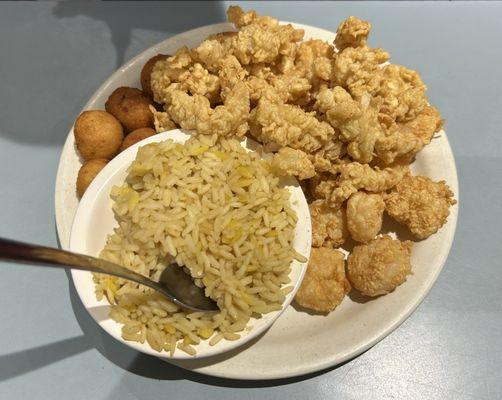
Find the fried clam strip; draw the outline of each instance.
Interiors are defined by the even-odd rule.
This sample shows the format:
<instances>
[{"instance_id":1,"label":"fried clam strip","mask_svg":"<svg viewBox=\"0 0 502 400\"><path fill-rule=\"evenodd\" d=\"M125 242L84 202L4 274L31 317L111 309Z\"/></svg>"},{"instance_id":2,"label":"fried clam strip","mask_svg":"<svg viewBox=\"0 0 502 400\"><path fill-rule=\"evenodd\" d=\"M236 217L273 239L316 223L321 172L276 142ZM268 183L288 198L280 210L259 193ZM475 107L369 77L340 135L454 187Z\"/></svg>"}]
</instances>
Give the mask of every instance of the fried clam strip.
<instances>
[{"instance_id":1,"label":"fried clam strip","mask_svg":"<svg viewBox=\"0 0 502 400\"><path fill-rule=\"evenodd\" d=\"M333 84L341 86L348 90L355 99L360 99L365 93L374 94L377 90L380 84L379 72L381 71L381 64L389 60L390 54L379 48L369 48L364 46L362 47L348 47L336 54L333 64L333 69L332 80Z\"/></svg>"},{"instance_id":2,"label":"fried clam strip","mask_svg":"<svg viewBox=\"0 0 502 400\"><path fill-rule=\"evenodd\" d=\"M338 247L343 244L348 236L346 216L345 209L332 207L324 200L316 200L309 205L312 223L312 247Z\"/></svg>"},{"instance_id":3,"label":"fried clam strip","mask_svg":"<svg viewBox=\"0 0 502 400\"><path fill-rule=\"evenodd\" d=\"M275 103L265 99L259 101L257 108L253 109L250 115L250 133L258 140L263 143L274 143L281 146L286 146L309 153L312 153L318 150L334 136L334 130L330 125L317 119L314 112L306 112L298 106L285 104Z\"/></svg>"},{"instance_id":4,"label":"fried clam strip","mask_svg":"<svg viewBox=\"0 0 502 400\"><path fill-rule=\"evenodd\" d=\"M231 54L230 47L232 38L236 36L238 32L224 32L213 35L211 35L198 46L192 49L191 54L193 59L201 63L212 73L217 74L221 66L221 61Z\"/></svg>"},{"instance_id":5,"label":"fried clam strip","mask_svg":"<svg viewBox=\"0 0 502 400\"><path fill-rule=\"evenodd\" d=\"M417 72L409 69L403 66L390 64L383 67L381 71L377 74L378 86L376 90L371 92L375 98L381 100L380 112L388 115L394 120L398 122L404 122L412 120L417 117L424 108L428 105L425 93L427 89Z\"/></svg>"},{"instance_id":6,"label":"fried clam strip","mask_svg":"<svg viewBox=\"0 0 502 400\"><path fill-rule=\"evenodd\" d=\"M154 121L154 126L157 133L166 131L171 130L176 128L176 124L172 121L168 113L156 110L154 106L148 106L153 115Z\"/></svg>"},{"instance_id":7,"label":"fried clam strip","mask_svg":"<svg viewBox=\"0 0 502 400\"><path fill-rule=\"evenodd\" d=\"M219 101L220 84L218 76L212 74L199 63L194 62L187 47L183 47L172 57L159 61L154 65L151 76L151 86L155 101L162 104L167 102L168 93L174 87L179 90L188 92L194 95L201 95L207 97L210 101L214 103Z\"/></svg>"},{"instance_id":8,"label":"fried clam strip","mask_svg":"<svg viewBox=\"0 0 502 400\"><path fill-rule=\"evenodd\" d=\"M383 114L379 114L379 120L383 115L390 122L388 127L380 130L375 143L374 150L374 155L380 162L380 164L387 165L394 163L396 161L410 163L418 152L423 148L424 144L420 137L414 134L411 128L402 124L397 124L387 116Z\"/></svg>"},{"instance_id":9,"label":"fried clam strip","mask_svg":"<svg viewBox=\"0 0 502 400\"><path fill-rule=\"evenodd\" d=\"M183 91L175 89L166 93L166 110L172 119L184 129L195 130L199 133L204 134L214 134L227 137L233 136L240 137L244 136L248 129L247 121L250 109L248 89L244 83L238 82L226 96L224 104L212 109L206 96L196 95L191 96Z\"/></svg>"},{"instance_id":10,"label":"fried clam strip","mask_svg":"<svg viewBox=\"0 0 502 400\"><path fill-rule=\"evenodd\" d=\"M441 130L443 125L443 121L439 112L438 109L433 106L425 106L422 110L415 118L407 122L398 125L402 126L409 129L411 133L420 139L423 145L429 144L434 134Z\"/></svg>"},{"instance_id":11,"label":"fried clam strip","mask_svg":"<svg viewBox=\"0 0 502 400\"><path fill-rule=\"evenodd\" d=\"M348 47L361 47L366 46L369 33L371 29L371 24L367 21L362 20L353 16L351 16L341 23L337 29L334 43L338 50L340 51Z\"/></svg>"},{"instance_id":12,"label":"fried clam strip","mask_svg":"<svg viewBox=\"0 0 502 400\"><path fill-rule=\"evenodd\" d=\"M275 62L280 55L292 55L291 53L295 47L290 44L302 41L304 31L300 29L294 29L291 24L281 26L275 18L258 16L253 10L245 14L239 7L235 6L229 8L227 12L230 21L234 23L240 29L237 35L231 38L230 43L230 50L231 54L235 55L242 65L261 62L270 63Z\"/></svg>"},{"instance_id":13,"label":"fried clam strip","mask_svg":"<svg viewBox=\"0 0 502 400\"><path fill-rule=\"evenodd\" d=\"M346 277L344 256L342 252L329 248L312 248L311 254L307 270L302 284L295 297L296 301L300 306L320 312L328 313L335 309L342 301L351 288L350 284Z\"/></svg>"},{"instance_id":14,"label":"fried clam strip","mask_svg":"<svg viewBox=\"0 0 502 400\"><path fill-rule=\"evenodd\" d=\"M377 137L381 135L381 128L378 119L377 109L370 105L371 96L367 95L362 97L360 102L354 100L350 94L340 86L332 88L323 88L316 97L314 108L324 115L327 121L340 132L339 138L348 143L347 151L353 160L363 163L368 163L372 161L374 148Z\"/></svg>"},{"instance_id":15,"label":"fried clam strip","mask_svg":"<svg viewBox=\"0 0 502 400\"><path fill-rule=\"evenodd\" d=\"M435 182L424 176L409 176L400 181L391 192L385 197L386 209L388 213L392 218L408 227L414 236L420 239L425 239L439 230L446 222L449 212L449 207L457 202L453 198L453 193L444 181Z\"/></svg>"},{"instance_id":16,"label":"fried clam strip","mask_svg":"<svg viewBox=\"0 0 502 400\"><path fill-rule=\"evenodd\" d=\"M272 167L278 175L285 176L295 176L302 180L312 178L315 174L314 166L305 152L287 147L282 147L274 156L272 160Z\"/></svg>"},{"instance_id":17,"label":"fried clam strip","mask_svg":"<svg viewBox=\"0 0 502 400\"><path fill-rule=\"evenodd\" d=\"M330 171L335 175L325 174L322 181L312 182L314 197L326 199L332 207L338 207L354 193L360 190L376 193L383 192L392 188L405 176L409 174L409 169L408 165L395 165L381 169L381 168L355 162L336 164Z\"/></svg>"},{"instance_id":18,"label":"fried clam strip","mask_svg":"<svg viewBox=\"0 0 502 400\"><path fill-rule=\"evenodd\" d=\"M309 156L314 167L316 171L320 173L329 171L332 167L333 163L339 162L342 157L346 155L347 151L347 147L346 143L342 141L336 136L334 136L327 142L323 145L321 149L310 155Z\"/></svg>"},{"instance_id":19,"label":"fried clam strip","mask_svg":"<svg viewBox=\"0 0 502 400\"><path fill-rule=\"evenodd\" d=\"M296 51L294 62L294 70L303 77L307 79L316 92L321 85L327 85L331 79L332 73L332 61L334 53L334 47L328 43L324 41L316 39L311 39L301 43Z\"/></svg>"}]
</instances>

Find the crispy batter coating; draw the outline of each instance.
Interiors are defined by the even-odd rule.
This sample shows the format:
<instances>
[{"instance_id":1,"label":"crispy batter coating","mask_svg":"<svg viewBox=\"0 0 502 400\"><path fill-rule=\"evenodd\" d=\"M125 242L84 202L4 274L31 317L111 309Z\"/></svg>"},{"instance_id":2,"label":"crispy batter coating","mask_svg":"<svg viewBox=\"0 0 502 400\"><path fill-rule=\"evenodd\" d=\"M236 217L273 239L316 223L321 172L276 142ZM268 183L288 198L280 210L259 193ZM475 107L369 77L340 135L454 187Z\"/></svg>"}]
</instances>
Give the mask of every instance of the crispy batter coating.
<instances>
[{"instance_id":1,"label":"crispy batter coating","mask_svg":"<svg viewBox=\"0 0 502 400\"><path fill-rule=\"evenodd\" d=\"M334 134L333 128L325 122L319 121L313 112L305 112L302 108L293 105L273 103L263 98L251 113L250 118L250 133L261 142L266 143L274 142L282 146L287 146L310 153L320 149Z\"/></svg>"},{"instance_id":2,"label":"crispy batter coating","mask_svg":"<svg viewBox=\"0 0 502 400\"><path fill-rule=\"evenodd\" d=\"M417 117L427 104L427 99L425 93L427 88L423 83L418 73L402 66L390 64L385 66L380 73L379 86L375 93L375 97L382 101L380 112L388 115L397 121L409 121Z\"/></svg>"},{"instance_id":3,"label":"crispy batter coating","mask_svg":"<svg viewBox=\"0 0 502 400\"><path fill-rule=\"evenodd\" d=\"M453 198L453 193L444 181L435 182L424 176L409 176L401 180L385 199L387 213L395 220L405 225L409 228L413 235L420 239L425 239L439 230L445 223L449 214L449 207L457 202Z\"/></svg>"},{"instance_id":4,"label":"crispy batter coating","mask_svg":"<svg viewBox=\"0 0 502 400\"><path fill-rule=\"evenodd\" d=\"M168 91L166 110L172 119L184 129L193 129L202 134L215 134L221 136L228 137L232 136L241 137L247 132L248 128L247 120L249 115L249 94L245 83L239 82L233 88L226 97L223 105L211 108L209 101L205 96L199 95L195 95L191 96L183 91L177 90Z\"/></svg>"},{"instance_id":5,"label":"crispy batter coating","mask_svg":"<svg viewBox=\"0 0 502 400\"><path fill-rule=\"evenodd\" d=\"M145 64L142 69L140 77L141 86L144 93L149 97L153 97L153 93L151 87L151 74L153 70L155 63L158 61L167 59L170 55L161 54L157 54L157 55L149 59Z\"/></svg>"},{"instance_id":6,"label":"crispy batter coating","mask_svg":"<svg viewBox=\"0 0 502 400\"><path fill-rule=\"evenodd\" d=\"M338 208L331 207L325 200L316 200L309 205L312 223L312 243L313 247L338 247L344 243L348 235L345 210Z\"/></svg>"},{"instance_id":7,"label":"crispy batter coating","mask_svg":"<svg viewBox=\"0 0 502 400\"><path fill-rule=\"evenodd\" d=\"M421 139L413 133L411 129L403 125L394 124L392 127L386 130L381 130L377 137L374 149L375 156L380 160L382 164L387 165L394 163L396 161L411 162L416 154L422 149L424 145Z\"/></svg>"},{"instance_id":8,"label":"crispy batter coating","mask_svg":"<svg viewBox=\"0 0 502 400\"><path fill-rule=\"evenodd\" d=\"M330 193L324 191L324 198L328 199L332 205L337 206L341 204L360 189L375 193L379 193L391 189L409 173L409 169L408 165L395 165L381 169L381 168L355 162L351 162L338 165L336 169L339 175L336 181L336 188ZM326 190L329 190L329 186L326 186Z\"/></svg>"},{"instance_id":9,"label":"crispy batter coating","mask_svg":"<svg viewBox=\"0 0 502 400\"><path fill-rule=\"evenodd\" d=\"M163 104L168 102L169 94L172 90L178 90L187 92L193 95L199 95L207 97L212 103L219 102L220 82L218 76L211 73L201 64L194 61L190 49L183 47L177 51L175 55L164 60L156 62L151 73L151 86L155 101L159 103Z\"/></svg>"},{"instance_id":10,"label":"crispy batter coating","mask_svg":"<svg viewBox=\"0 0 502 400\"><path fill-rule=\"evenodd\" d=\"M236 28L240 28L254 23L264 27L275 27L279 24L278 20L272 17L268 16L260 16L253 10L245 12L238 6L230 6L227 10L227 14L228 20L234 24Z\"/></svg>"},{"instance_id":11,"label":"crispy batter coating","mask_svg":"<svg viewBox=\"0 0 502 400\"><path fill-rule=\"evenodd\" d=\"M390 236L386 235L378 238L366 244L355 246L347 261L347 272L348 278L353 287L359 291L364 295L373 297L386 294L392 291L398 286L405 282L408 275L412 274L411 263L411 253L412 241L401 242L398 240L393 240Z\"/></svg>"},{"instance_id":12,"label":"crispy batter coating","mask_svg":"<svg viewBox=\"0 0 502 400\"><path fill-rule=\"evenodd\" d=\"M155 130L151 128L140 128L138 129L133 131L128 134L125 138L121 145L120 149L121 153L123 151L134 144L148 137L152 136L156 134Z\"/></svg>"},{"instance_id":13,"label":"crispy batter coating","mask_svg":"<svg viewBox=\"0 0 502 400\"><path fill-rule=\"evenodd\" d=\"M332 62L334 51L334 47L325 41L314 39L313 39L300 43L296 52L292 68L303 77L306 78L313 87L315 92L323 83L327 83L330 81L332 74Z\"/></svg>"},{"instance_id":14,"label":"crispy batter coating","mask_svg":"<svg viewBox=\"0 0 502 400\"><path fill-rule=\"evenodd\" d=\"M154 120L154 124L156 132L158 133L174 129L177 127L176 125L171 119L168 113L166 112L158 111L152 106L151 105L150 109L153 115Z\"/></svg>"},{"instance_id":15,"label":"crispy batter coating","mask_svg":"<svg viewBox=\"0 0 502 400\"><path fill-rule=\"evenodd\" d=\"M381 230L385 205L384 201L381 195L362 192L357 192L352 195L347 202L347 226L351 236L356 241L365 243L373 239Z\"/></svg>"},{"instance_id":16,"label":"crispy batter coating","mask_svg":"<svg viewBox=\"0 0 502 400\"><path fill-rule=\"evenodd\" d=\"M330 170L334 162L338 162L347 152L347 148L346 143L342 141L337 137L332 137L329 141L324 144L322 148L310 156L312 162L316 171L319 172L326 172Z\"/></svg>"},{"instance_id":17,"label":"crispy batter coating","mask_svg":"<svg viewBox=\"0 0 502 400\"><path fill-rule=\"evenodd\" d=\"M106 159L92 159L83 164L78 173L76 184L76 189L78 197L81 198L92 181L97 175L106 165L109 161Z\"/></svg>"},{"instance_id":18,"label":"crispy batter coating","mask_svg":"<svg viewBox=\"0 0 502 400\"><path fill-rule=\"evenodd\" d=\"M325 115L327 120L333 127L338 128L342 127L348 121L360 118L362 113L360 103L352 98L352 97L345 89L340 86L336 86L332 88L326 87L320 90L316 97L316 101L313 108Z\"/></svg>"},{"instance_id":19,"label":"crispy batter coating","mask_svg":"<svg viewBox=\"0 0 502 400\"><path fill-rule=\"evenodd\" d=\"M378 113L376 109L370 105L371 98L367 95L363 96L360 102L355 101L348 92L339 85L331 89L323 88L316 97L316 102L314 108L325 114L327 121L334 127L340 131L340 139L348 143L347 151L353 160L368 164L372 160L375 143L377 138L380 134L381 128L378 119Z\"/></svg>"},{"instance_id":20,"label":"crispy batter coating","mask_svg":"<svg viewBox=\"0 0 502 400\"><path fill-rule=\"evenodd\" d=\"M312 178L315 174L314 166L305 152L287 147L283 147L274 156L272 162L272 166L279 175L288 176L295 176L302 180Z\"/></svg>"},{"instance_id":21,"label":"crispy batter coating","mask_svg":"<svg viewBox=\"0 0 502 400\"><path fill-rule=\"evenodd\" d=\"M307 79L292 73L291 74L273 75L268 79L270 83L280 99L285 99L285 102L301 105L307 104L310 100L310 93L311 85Z\"/></svg>"},{"instance_id":22,"label":"crispy batter coating","mask_svg":"<svg viewBox=\"0 0 502 400\"><path fill-rule=\"evenodd\" d=\"M345 262L343 253L339 251L328 248L312 248L308 267L303 282L295 297L296 302L303 307L320 312L328 313L334 310L343 300L345 296L351 289L350 284L345 275Z\"/></svg>"},{"instance_id":23,"label":"crispy batter coating","mask_svg":"<svg viewBox=\"0 0 502 400\"><path fill-rule=\"evenodd\" d=\"M191 54L192 58L201 63L211 72L217 74L221 65L221 60L230 55L230 48L231 38L237 35L237 32L228 32L226 33L222 33L210 36L198 46L192 50Z\"/></svg>"},{"instance_id":24,"label":"crispy batter coating","mask_svg":"<svg viewBox=\"0 0 502 400\"><path fill-rule=\"evenodd\" d=\"M127 131L133 131L133 130L145 127L153 127L153 116L149 107L154 104L151 99L144 95L142 91L136 88L126 87L119 87L112 92L105 104L106 111L116 117Z\"/></svg>"},{"instance_id":25,"label":"crispy batter coating","mask_svg":"<svg viewBox=\"0 0 502 400\"><path fill-rule=\"evenodd\" d=\"M433 106L425 106L422 110L415 118L401 125L409 128L410 132L421 140L423 145L429 144L433 135L441 130L444 122L441 118L441 116L437 108Z\"/></svg>"},{"instance_id":26,"label":"crispy batter coating","mask_svg":"<svg viewBox=\"0 0 502 400\"><path fill-rule=\"evenodd\" d=\"M219 67L218 76L220 84L222 88L221 98L225 99L227 94L229 93L238 82L242 82L245 78L247 74L247 72L241 65L235 56L229 55L219 60Z\"/></svg>"},{"instance_id":27,"label":"crispy batter coating","mask_svg":"<svg viewBox=\"0 0 502 400\"><path fill-rule=\"evenodd\" d=\"M347 47L359 47L366 46L369 33L371 29L371 24L367 21L362 20L354 16L350 16L338 26L336 33L336 37L334 42L338 50L342 50Z\"/></svg>"},{"instance_id":28,"label":"crispy batter coating","mask_svg":"<svg viewBox=\"0 0 502 400\"><path fill-rule=\"evenodd\" d=\"M366 93L373 95L379 87L380 82L380 78L379 74L381 70L380 65L390 59L390 54L379 48L369 48L364 46L359 48L349 47L344 49L336 55L333 67L333 75L332 79L335 84L342 86L348 90L355 99L359 99Z\"/></svg>"},{"instance_id":29,"label":"crispy batter coating","mask_svg":"<svg viewBox=\"0 0 502 400\"><path fill-rule=\"evenodd\" d=\"M259 62L271 63L275 62L280 55L290 53L292 48L290 44L298 42L302 40L304 32L300 29L294 29L290 24L286 25L279 25L277 20L269 17L258 17L255 12L244 13L236 8L228 9L228 16L240 29L237 35L231 38L230 45L230 52L237 57L241 64L246 65L252 63L261 63Z\"/></svg>"},{"instance_id":30,"label":"crispy batter coating","mask_svg":"<svg viewBox=\"0 0 502 400\"><path fill-rule=\"evenodd\" d=\"M124 136L122 127L118 120L112 115L107 112L99 110L89 110L80 114L75 123L74 128L75 143L80 154L85 160L98 159L112 159L117 153L121 145Z\"/></svg>"}]
</instances>

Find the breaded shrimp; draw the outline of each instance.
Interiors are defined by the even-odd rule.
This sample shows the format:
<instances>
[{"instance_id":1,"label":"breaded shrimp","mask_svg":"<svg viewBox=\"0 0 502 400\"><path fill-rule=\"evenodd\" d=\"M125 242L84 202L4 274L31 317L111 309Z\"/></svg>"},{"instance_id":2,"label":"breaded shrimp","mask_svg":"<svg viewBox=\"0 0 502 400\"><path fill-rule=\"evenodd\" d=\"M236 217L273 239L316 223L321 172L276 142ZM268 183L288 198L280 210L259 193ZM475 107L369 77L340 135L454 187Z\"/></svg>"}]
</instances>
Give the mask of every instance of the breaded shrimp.
<instances>
[{"instance_id":1,"label":"breaded shrimp","mask_svg":"<svg viewBox=\"0 0 502 400\"><path fill-rule=\"evenodd\" d=\"M382 226L383 214L385 208L385 204L382 198L379 194L371 194L363 192L357 192L350 197L347 203L347 226L352 238L359 242L367 242L375 238Z\"/></svg>"},{"instance_id":2,"label":"breaded shrimp","mask_svg":"<svg viewBox=\"0 0 502 400\"><path fill-rule=\"evenodd\" d=\"M412 242L408 241L402 242L393 239L387 235L373 240L366 244L356 245L348 258L347 268L348 278L353 287L359 291L364 295L373 297L389 293L406 281L407 276L411 274L411 250Z\"/></svg>"},{"instance_id":3,"label":"breaded shrimp","mask_svg":"<svg viewBox=\"0 0 502 400\"><path fill-rule=\"evenodd\" d=\"M439 230L445 223L449 214L449 207L457 202L453 198L453 193L444 181L435 182L424 176L407 176L385 197L386 209L389 215L398 222L404 224L409 228L413 235L420 239L425 239Z\"/></svg>"},{"instance_id":4,"label":"breaded shrimp","mask_svg":"<svg viewBox=\"0 0 502 400\"><path fill-rule=\"evenodd\" d=\"M295 297L296 302L303 307L314 310L319 312L328 313L334 310L342 301L345 296L350 290L350 285L345 275L345 262L343 253L339 251L328 248L312 248L309 264L304 279L300 288Z\"/></svg>"},{"instance_id":5,"label":"breaded shrimp","mask_svg":"<svg viewBox=\"0 0 502 400\"><path fill-rule=\"evenodd\" d=\"M315 247L337 247L344 243L346 238L348 235L346 225L345 211L343 209L330 207L325 200L317 200L309 205L312 223L312 245Z\"/></svg>"}]
</instances>

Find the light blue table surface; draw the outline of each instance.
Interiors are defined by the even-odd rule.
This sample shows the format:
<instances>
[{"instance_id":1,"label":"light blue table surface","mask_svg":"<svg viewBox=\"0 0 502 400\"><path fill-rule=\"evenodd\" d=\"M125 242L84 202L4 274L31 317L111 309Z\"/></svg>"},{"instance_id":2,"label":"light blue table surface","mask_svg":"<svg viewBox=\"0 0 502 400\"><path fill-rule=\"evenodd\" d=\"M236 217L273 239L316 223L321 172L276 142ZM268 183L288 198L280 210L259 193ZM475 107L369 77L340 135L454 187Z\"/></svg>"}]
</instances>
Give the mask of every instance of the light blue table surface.
<instances>
[{"instance_id":1,"label":"light blue table surface","mask_svg":"<svg viewBox=\"0 0 502 400\"><path fill-rule=\"evenodd\" d=\"M371 45L384 47L393 55L393 61L419 70L429 87L430 101L439 107L447 121L446 129L455 155L460 181L460 215L454 245L442 274L423 304L400 328L364 354L342 366L308 377L276 381L248 382L212 378L184 371L137 353L106 336L84 311L64 271L0 264L0 399L235 399L499 399L502 395L502 200L502 3L399 3L355 2L351 3L307 2L274 3L258 2L243 5L285 20L296 21L332 30L348 15L357 15L373 22ZM59 155L72 122L90 95L119 65L160 40L188 29L225 20L226 3L104 3L0 3L0 235L53 246L57 245L54 217L54 184Z\"/></svg>"}]
</instances>

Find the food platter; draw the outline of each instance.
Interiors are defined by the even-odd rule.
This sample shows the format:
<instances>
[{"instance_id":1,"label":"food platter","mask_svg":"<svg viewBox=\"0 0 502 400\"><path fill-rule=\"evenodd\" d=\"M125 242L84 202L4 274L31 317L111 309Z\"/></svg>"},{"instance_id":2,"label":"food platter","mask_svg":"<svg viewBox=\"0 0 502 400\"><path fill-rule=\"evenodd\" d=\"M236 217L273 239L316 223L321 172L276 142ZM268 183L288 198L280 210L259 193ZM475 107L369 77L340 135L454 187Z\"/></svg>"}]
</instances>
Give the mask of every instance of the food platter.
<instances>
[{"instance_id":1,"label":"food platter","mask_svg":"<svg viewBox=\"0 0 502 400\"><path fill-rule=\"evenodd\" d=\"M242 379L274 379L301 375L321 370L343 362L360 354L378 342L400 325L417 307L432 287L445 262L454 237L458 210L458 204L451 208L448 221L438 233L425 240L414 245L412 254L413 274L406 283L388 295L364 302L356 298L347 297L335 311L327 316L310 314L290 306L268 331L244 346L223 354L198 360L171 360L172 364L201 373L220 377ZM114 89L120 86L138 87L141 68L147 60L158 53L171 53L183 45L194 47L210 34L232 30L232 25L224 23L198 28L170 38L150 48L127 63L106 80L85 105L84 109L103 109L105 101ZM75 180L81 162L75 148L73 133L71 129L62 152L56 181L55 198L57 229L62 248L68 249L71 226L78 204L78 199L75 193ZM434 180L446 180L458 200L458 185L454 158L445 133L441 131L418 156L412 167L412 172L425 174ZM305 38L316 38L331 42L334 38L334 33L314 27L297 24L292 25L305 30Z\"/></svg>"}]
</instances>

